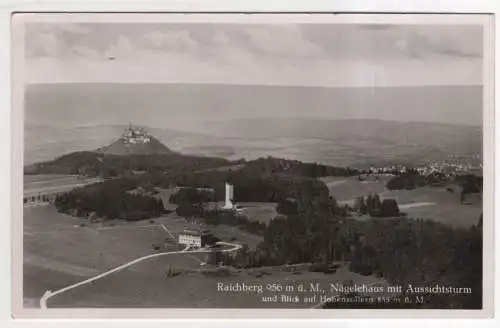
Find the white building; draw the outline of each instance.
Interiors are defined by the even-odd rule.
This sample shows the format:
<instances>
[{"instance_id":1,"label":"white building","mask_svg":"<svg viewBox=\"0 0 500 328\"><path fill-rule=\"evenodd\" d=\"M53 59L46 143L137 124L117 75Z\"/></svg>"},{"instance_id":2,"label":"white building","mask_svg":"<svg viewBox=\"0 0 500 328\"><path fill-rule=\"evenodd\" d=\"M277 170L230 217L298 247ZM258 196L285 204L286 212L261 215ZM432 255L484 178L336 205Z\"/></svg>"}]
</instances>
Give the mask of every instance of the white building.
<instances>
[{"instance_id":1,"label":"white building","mask_svg":"<svg viewBox=\"0 0 500 328\"><path fill-rule=\"evenodd\" d=\"M183 232L179 234L178 239L178 243L183 245L195 247L201 247L201 233L198 232L193 230L184 230Z\"/></svg>"},{"instance_id":2,"label":"white building","mask_svg":"<svg viewBox=\"0 0 500 328\"><path fill-rule=\"evenodd\" d=\"M125 143L134 144L140 144L149 143L151 140L149 136L144 129L136 127L132 127L131 123L123 134L123 139Z\"/></svg>"},{"instance_id":3,"label":"white building","mask_svg":"<svg viewBox=\"0 0 500 328\"><path fill-rule=\"evenodd\" d=\"M225 186L225 203L223 209L234 209L235 207L233 202L234 200L234 186L228 183L226 183Z\"/></svg>"}]
</instances>

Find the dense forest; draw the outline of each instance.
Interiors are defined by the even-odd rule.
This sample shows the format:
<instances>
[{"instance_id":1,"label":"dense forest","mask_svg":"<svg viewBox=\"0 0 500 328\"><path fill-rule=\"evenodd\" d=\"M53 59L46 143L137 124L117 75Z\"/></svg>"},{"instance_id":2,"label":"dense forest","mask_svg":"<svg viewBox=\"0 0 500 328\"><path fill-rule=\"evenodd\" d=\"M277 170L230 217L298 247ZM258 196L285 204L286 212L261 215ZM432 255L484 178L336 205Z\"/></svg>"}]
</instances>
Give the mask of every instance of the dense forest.
<instances>
[{"instance_id":1,"label":"dense forest","mask_svg":"<svg viewBox=\"0 0 500 328\"><path fill-rule=\"evenodd\" d=\"M350 261L350 270L365 275L376 275L394 284L424 286L438 282L444 285L472 288L472 295L452 296L433 296L425 306L431 307L482 308L482 236L479 228L466 229L453 229L445 225L428 220L401 218L376 219L361 221L339 216L334 201L326 204L321 200L311 202L311 206L302 206L308 210L283 218L276 218L264 230L264 240L255 251L247 250L229 261L232 265L244 267L278 265L308 262L329 263L333 261Z\"/></svg>"},{"instance_id":2,"label":"dense forest","mask_svg":"<svg viewBox=\"0 0 500 328\"><path fill-rule=\"evenodd\" d=\"M165 171L178 172L200 170L218 167L230 164L231 162L221 158L183 155L174 153L170 154L128 155L106 155L95 152L84 151L67 154L52 161L38 163L25 167L25 174L70 174L75 175L111 177L123 176L135 172L167 172Z\"/></svg>"},{"instance_id":3,"label":"dense forest","mask_svg":"<svg viewBox=\"0 0 500 328\"><path fill-rule=\"evenodd\" d=\"M425 175L413 169L408 170L410 171L395 176L388 181L386 186L389 190L412 189L425 186L442 187L449 183L454 183L459 185L461 189L461 193L465 195L473 193L482 193L483 177L471 174L457 175L453 177L448 177L441 173L437 172Z\"/></svg>"},{"instance_id":4,"label":"dense forest","mask_svg":"<svg viewBox=\"0 0 500 328\"><path fill-rule=\"evenodd\" d=\"M105 219L122 219L132 221L145 219L158 216L165 212L164 205L160 199L152 197L134 194L128 192L114 184L104 183L100 183L75 189L67 193L62 194L56 197L55 202L55 206L59 212L68 213L81 217L86 217L93 212L99 217Z\"/></svg>"},{"instance_id":5,"label":"dense forest","mask_svg":"<svg viewBox=\"0 0 500 328\"><path fill-rule=\"evenodd\" d=\"M462 175L455 177L455 181L459 183L462 189L462 193L465 194L478 193L482 193L483 187L483 177L470 174L466 174L468 175Z\"/></svg>"},{"instance_id":6,"label":"dense forest","mask_svg":"<svg viewBox=\"0 0 500 328\"><path fill-rule=\"evenodd\" d=\"M420 174L417 170L411 169L406 172L393 177L388 181L386 186L389 190L406 189L414 189L418 187L429 186L444 186L448 179L444 174L437 172L426 175Z\"/></svg>"},{"instance_id":7,"label":"dense forest","mask_svg":"<svg viewBox=\"0 0 500 328\"><path fill-rule=\"evenodd\" d=\"M212 190L200 189L192 187L185 187L187 188L182 188L176 193L171 195L169 201L171 204L175 204L179 205L184 204L195 204L211 202L217 202L217 198L215 192Z\"/></svg>"},{"instance_id":8,"label":"dense forest","mask_svg":"<svg viewBox=\"0 0 500 328\"><path fill-rule=\"evenodd\" d=\"M247 174L260 175L278 173L287 173L293 175L315 178L330 176L353 176L361 174L358 170L351 168L334 167L315 163L304 163L299 161L282 159L278 158L269 157L265 158L261 158L247 162L243 169Z\"/></svg>"},{"instance_id":9,"label":"dense forest","mask_svg":"<svg viewBox=\"0 0 500 328\"><path fill-rule=\"evenodd\" d=\"M398 217L404 215L399 209L398 205L395 199L387 199L381 200L378 194L370 194L366 197L358 197L352 207L347 205L342 206L337 206L335 198L328 197L328 201L324 203L334 209L335 213L343 216L347 216L349 212L355 211L357 213L363 215L368 215L372 217L378 217L382 218L393 217ZM291 198L288 198L278 201L276 209L279 214L288 215L295 215L304 210L302 205L304 203Z\"/></svg>"},{"instance_id":10,"label":"dense forest","mask_svg":"<svg viewBox=\"0 0 500 328\"><path fill-rule=\"evenodd\" d=\"M364 232L360 241L355 246L350 269L364 274L374 273L394 284L403 286L402 301L407 296L414 299L411 305L403 302L399 304L365 304L360 306L367 308L414 308L445 309L449 308L464 309L482 309L482 232L478 225L468 230L464 229L454 230L446 226L427 220L411 220L381 221L374 220L369 222L362 228ZM425 302L421 304L416 303L414 297L405 290L410 284L414 287L428 287L438 284L442 286L470 288L472 294L437 294L424 296ZM325 304L324 308L355 307L360 307L359 303L353 303L342 304L334 303Z\"/></svg>"},{"instance_id":11,"label":"dense forest","mask_svg":"<svg viewBox=\"0 0 500 328\"><path fill-rule=\"evenodd\" d=\"M359 213L365 215L369 215L372 217L397 217L403 215L400 211L396 199L384 199L382 202L378 194L370 194L366 197L359 196L356 200L354 206L354 210Z\"/></svg>"},{"instance_id":12,"label":"dense forest","mask_svg":"<svg viewBox=\"0 0 500 328\"><path fill-rule=\"evenodd\" d=\"M135 179L135 184L145 187L154 186L167 188L173 186L177 186L191 189L193 201L198 197L208 197L208 195L201 196L196 196L192 189L197 188L205 188L214 190L214 199L220 200L224 199L226 182L233 184L235 186L234 193L234 198L241 202L275 202L289 197L296 198L323 197L327 199L329 192L325 183L317 179L282 173L263 175L256 175L250 174L244 171L232 171L222 172L213 170L195 173L178 175L166 173L167 174L146 174ZM184 192L178 197L184 197L188 195Z\"/></svg>"}]
</instances>

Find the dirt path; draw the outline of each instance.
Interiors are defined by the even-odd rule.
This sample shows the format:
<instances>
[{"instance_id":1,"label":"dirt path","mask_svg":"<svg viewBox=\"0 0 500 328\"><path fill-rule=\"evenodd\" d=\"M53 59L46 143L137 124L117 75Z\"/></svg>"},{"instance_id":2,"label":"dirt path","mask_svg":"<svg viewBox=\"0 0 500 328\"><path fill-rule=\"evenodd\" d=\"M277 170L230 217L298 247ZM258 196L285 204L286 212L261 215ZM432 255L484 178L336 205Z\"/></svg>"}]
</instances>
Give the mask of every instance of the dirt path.
<instances>
[{"instance_id":1,"label":"dirt path","mask_svg":"<svg viewBox=\"0 0 500 328\"><path fill-rule=\"evenodd\" d=\"M401 209L405 209L417 207L428 206L432 206L437 205L437 203L431 202L414 202L416 203L403 204L399 205L400 210Z\"/></svg>"},{"instance_id":2,"label":"dirt path","mask_svg":"<svg viewBox=\"0 0 500 328\"><path fill-rule=\"evenodd\" d=\"M88 279L72 285L65 287L54 292L48 290L45 292L40 300L40 308L45 309L47 308L47 301L52 297L78 287L88 284L131 266L140 262L153 258L161 256L177 254L209 253L212 250L202 250L204 249L189 251L189 246L180 251L168 252L156 253L144 256L128 262L115 268ZM223 242L219 242L218 244L234 247L233 248L224 250L221 252L230 252L235 251L241 248L241 245L234 244Z\"/></svg>"}]
</instances>

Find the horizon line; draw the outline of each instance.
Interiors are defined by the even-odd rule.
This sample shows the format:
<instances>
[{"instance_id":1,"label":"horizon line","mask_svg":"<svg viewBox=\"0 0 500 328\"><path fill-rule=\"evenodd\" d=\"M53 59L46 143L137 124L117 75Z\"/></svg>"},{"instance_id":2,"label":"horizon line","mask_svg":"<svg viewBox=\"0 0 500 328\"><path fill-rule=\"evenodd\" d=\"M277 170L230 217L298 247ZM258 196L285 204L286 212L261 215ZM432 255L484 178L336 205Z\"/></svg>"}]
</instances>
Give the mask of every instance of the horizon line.
<instances>
[{"instance_id":1,"label":"horizon line","mask_svg":"<svg viewBox=\"0 0 500 328\"><path fill-rule=\"evenodd\" d=\"M201 125L227 123L238 121L253 120L297 120L344 121L372 121L393 123L406 124L422 124L435 125L472 127L483 128L483 123L469 123L471 124L437 121L406 120L397 120L373 118L339 118L317 117L300 116L282 117L245 117L226 120L208 121L201 123ZM77 125L70 127L71 129L78 128L107 127L128 127L130 123L98 123L96 124L89 124ZM150 129L155 129L170 130L184 132L197 133L191 130L188 130L171 127L162 127L139 124L132 123L132 126ZM34 127L59 127L56 125L38 124L28 124Z\"/></svg>"}]
</instances>

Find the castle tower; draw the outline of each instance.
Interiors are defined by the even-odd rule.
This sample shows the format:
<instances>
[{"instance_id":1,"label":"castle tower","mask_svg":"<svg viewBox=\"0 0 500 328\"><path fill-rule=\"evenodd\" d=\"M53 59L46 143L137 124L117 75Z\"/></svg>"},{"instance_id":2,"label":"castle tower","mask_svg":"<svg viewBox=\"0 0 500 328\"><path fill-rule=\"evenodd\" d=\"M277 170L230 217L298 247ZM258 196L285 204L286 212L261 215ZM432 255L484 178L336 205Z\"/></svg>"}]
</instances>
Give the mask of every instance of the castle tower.
<instances>
[{"instance_id":1,"label":"castle tower","mask_svg":"<svg viewBox=\"0 0 500 328\"><path fill-rule=\"evenodd\" d=\"M234 207L233 201L234 199L234 186L228 183L226 183L225 186L225 200L224 209L233 209Z\"/></svg>"}]
</instances>

